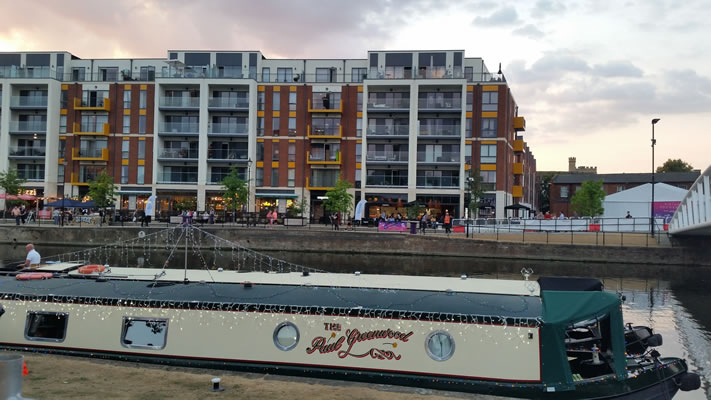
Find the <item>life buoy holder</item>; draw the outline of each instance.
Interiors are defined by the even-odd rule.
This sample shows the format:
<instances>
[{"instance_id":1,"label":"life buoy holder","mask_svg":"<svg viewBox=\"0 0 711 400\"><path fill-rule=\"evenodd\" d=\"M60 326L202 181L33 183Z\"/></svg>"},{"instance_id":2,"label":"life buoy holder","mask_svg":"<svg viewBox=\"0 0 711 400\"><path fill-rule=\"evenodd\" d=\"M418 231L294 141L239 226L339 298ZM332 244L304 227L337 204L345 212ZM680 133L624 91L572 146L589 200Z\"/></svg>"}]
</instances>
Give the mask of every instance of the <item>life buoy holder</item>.
<instances>
[{"instance_id":1,"label":"life buoy holder","mask_svg":"<svg viewBox=\"0 0 711 400\"><path fill-rule=\"evenodd\" d=\"M78 268L78 272L81 274L90 274L98 272L104 272L105 270L105 266L103 265L98 264L94 264L92 265L88 265L82 266Z\"/></svg>"},{"instance_id":2,"label":"life buoy holder","mask_svg":"<svg viewBox=\"0 0 711 400\"><path fill-rule=\"evenodd\" d=\"M23 273L16 275L16 280L32 280L45 279L49 279L53 277L53 273L39 272L32 272L28 273Z\"/></svg>"}]
</instances>

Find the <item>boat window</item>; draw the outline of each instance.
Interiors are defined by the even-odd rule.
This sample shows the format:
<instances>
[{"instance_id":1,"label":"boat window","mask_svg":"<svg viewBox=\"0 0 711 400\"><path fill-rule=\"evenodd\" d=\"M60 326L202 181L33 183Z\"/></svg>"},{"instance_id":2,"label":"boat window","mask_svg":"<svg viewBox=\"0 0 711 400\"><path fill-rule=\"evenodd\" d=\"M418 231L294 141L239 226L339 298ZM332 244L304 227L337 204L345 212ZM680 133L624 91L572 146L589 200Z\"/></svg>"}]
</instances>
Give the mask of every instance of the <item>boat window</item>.
<instances>
[{"instance_id":1,"label":"boat window","mask_svg":"<svg viewBox=\"0 0 711 400\"><path fill-rule=\"evenodd\" d=\"M580 321L570 325L566 330L565 347L574 381L592 378L613 373L613 361L611 343L611 336L609 316L604 316L596 318Z\"/></svg>"},{"instance_id":2,"label":"boat window","mask_svg":"<svg viewBox=\"0 0 711 400\"><path fill-rule=\"evenodd\" d=\"M446 361L451 357L455 349L455 344L453 338L448 332L442 331L435 331L428 335L425 342L425 347L428 354L431 358L437 361Z\"/></svg>"},{"instance_id":3,"label":"boat window","mask_svg":"<svg viewBox=\"0 0 711 400\"><path fill-rule=\"evenodd\" d=\"M298 343L300 335L297 327L293 324L289 322L282 322L274 329L273 339L276 346L278 348L281 350L286 351L293 349Z\"/></svg>"},{"instance_id":4,"label":"boat window","mask_svg":"<svg viewBox=\"0 0 711 400\"><path fill-rule=\"evenodd\" d=\"M50 341L61 342L65 340L68 318L68 313L42 312L37 312L29 311L27 317L25 331L25 337L27 340L42 341Z\"/></svg>"},{"instance_id":5,"label":"boat window","mask_svg":"<svg viewBox=\"0 0 711 400\"><path fill-rule=\"evenodd\" d=\"M165 348L167 335L168 323L167 319L124 317L121 339L122 346L130 348L138 348L153 349L157 350Z\"/></svg>"}]
</instances>

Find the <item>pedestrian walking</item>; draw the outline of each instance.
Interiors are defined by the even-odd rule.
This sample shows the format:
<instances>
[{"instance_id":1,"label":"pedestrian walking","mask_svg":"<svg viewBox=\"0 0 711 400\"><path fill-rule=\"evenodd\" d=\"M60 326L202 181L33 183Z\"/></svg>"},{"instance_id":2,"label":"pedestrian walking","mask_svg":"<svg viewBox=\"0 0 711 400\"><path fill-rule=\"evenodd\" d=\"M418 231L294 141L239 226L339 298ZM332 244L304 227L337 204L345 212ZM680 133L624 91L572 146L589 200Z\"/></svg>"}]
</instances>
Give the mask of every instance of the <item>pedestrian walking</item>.
<instances>
[{"instance_id":1,"label":"pedestrian walking","mask_svg":"<svg viewBox=\"0 0 711 400\"><path fill-rule=\"evenodd\" d=\"M451 232L451 217L448 210L446 210L445 213L443 220L444 227L445 229L445 233L449 235Z\"/></svg>"}]
</instances>

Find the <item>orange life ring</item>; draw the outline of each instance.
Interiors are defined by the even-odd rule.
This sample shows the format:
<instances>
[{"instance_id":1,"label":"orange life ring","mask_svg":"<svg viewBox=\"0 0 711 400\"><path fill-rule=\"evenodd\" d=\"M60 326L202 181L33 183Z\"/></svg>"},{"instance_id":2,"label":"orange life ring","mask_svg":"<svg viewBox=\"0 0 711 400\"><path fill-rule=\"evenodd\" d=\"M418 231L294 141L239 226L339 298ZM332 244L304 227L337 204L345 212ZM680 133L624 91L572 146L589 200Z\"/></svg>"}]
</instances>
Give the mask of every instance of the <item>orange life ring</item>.
<instances>
[{"instance_id":1,"label":"orange life ring","mask_svg":"<svg viewBox=\"0 0 711 400\"><path fill-rule=\"evenodd\" d=\"M30 280L45 279L49 279L53 277L52 273L35 272L32 272L28 273L23 273L16 275L16 280Z\"/></svg>"},{"instance_id":2,"label":"orange life ring","mask_svg":"<svg viewBox=\"0 0 711 400\"><path fill-rule=\"evenodd\" d=\"M81 274L91 274L97 272L104 272L105 270L105 265L94 264L92 265L88 265L82 266L78 268L78 272Z\"/></svg>"}]
</instances>

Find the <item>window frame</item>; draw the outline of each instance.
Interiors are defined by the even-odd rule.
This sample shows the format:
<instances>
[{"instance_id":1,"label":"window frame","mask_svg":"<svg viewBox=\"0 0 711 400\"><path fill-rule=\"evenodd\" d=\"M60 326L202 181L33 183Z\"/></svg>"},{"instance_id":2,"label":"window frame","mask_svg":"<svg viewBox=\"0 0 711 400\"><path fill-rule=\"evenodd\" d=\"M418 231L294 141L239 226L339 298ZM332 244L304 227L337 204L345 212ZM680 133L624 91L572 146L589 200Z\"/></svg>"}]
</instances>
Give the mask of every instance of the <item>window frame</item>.
<instances>
[{"instance_id":1,"label":"window frame","mask_svg":"<svg viewBox=\"0 0 711 400\"><path fill-rule=\"evenodd\" d=\"M28 310L27 312L25 324L24 335L25 339L29 341L41 341L61 343L66 339L69 317L69 313L64 312L42 311L34 311ZM56 316L60 315L64 317L64 322L63 333L62 337L58 339L52 338L46 338L35 336L29 336L30 322L30 315L54 315Z\"/></svg>"},{"instance_id":2,"label":"window frame","mask_svg":"<svg viewBox=\"0 0 711 400\"><path fill-rule=\"evenodd\" d=\"M122 327L121 331L120 342L121 346L125 348L138 349L159 350L163 350L167 346L168 336L169 322L169 318L140 317L134 316L123 316L122 321ZM165 322L165 329L163 341L163 346L155 346L141 345L129 344L125 343L125 338L127 331L126 321L130 319L130 320L147 322L154 321L158 321Z\"/></svg>"}]
</instances>

